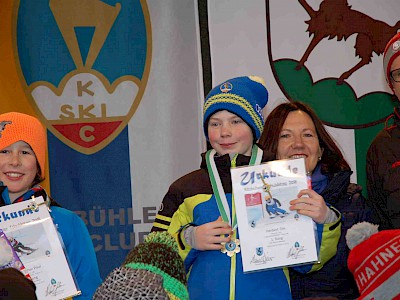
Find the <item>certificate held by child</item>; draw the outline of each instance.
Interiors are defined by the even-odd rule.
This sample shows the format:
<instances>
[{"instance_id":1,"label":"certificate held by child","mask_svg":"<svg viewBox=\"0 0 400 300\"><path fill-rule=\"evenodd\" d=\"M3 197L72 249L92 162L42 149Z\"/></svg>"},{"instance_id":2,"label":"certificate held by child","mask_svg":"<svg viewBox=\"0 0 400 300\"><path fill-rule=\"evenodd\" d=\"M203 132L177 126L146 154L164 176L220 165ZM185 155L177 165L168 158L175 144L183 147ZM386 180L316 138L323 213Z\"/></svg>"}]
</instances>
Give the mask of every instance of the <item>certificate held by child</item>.
<instances>
[{"instance_id":1,"label":"certificate held by child","mask_svg":"<svg viewBox=\"0 0 400 300\"><path fill-rule=\"evenodd\" d=\"M311 263L318 261L317 241L315 231L315 223L311 218L289 209L291 200L296 199L300 190L308 188L308 181L303 158L287 160L278 160L254 166L232 168L231 172L234 197L242 255L244 272L250 272L273 268Z\"/></svg>"}]
</instances>

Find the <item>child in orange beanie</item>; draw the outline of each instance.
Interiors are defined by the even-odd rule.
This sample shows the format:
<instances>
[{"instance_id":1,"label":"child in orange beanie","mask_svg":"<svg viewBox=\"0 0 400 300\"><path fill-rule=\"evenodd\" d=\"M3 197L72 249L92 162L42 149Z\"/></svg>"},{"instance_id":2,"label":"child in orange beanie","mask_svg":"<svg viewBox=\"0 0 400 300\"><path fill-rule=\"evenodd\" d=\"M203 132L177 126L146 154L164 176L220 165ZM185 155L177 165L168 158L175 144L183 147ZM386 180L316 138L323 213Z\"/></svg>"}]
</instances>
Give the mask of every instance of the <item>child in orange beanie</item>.
<instances>
[{"instance_id":1,"label":"child in orange beanie","mask_svg":"<svg viewBox=\"0 0 400 300\"><path fill-rule=\"evenodd\" d=\"M101 282L95 251L88 231L83 221L73 212L61 207L48 196L46 192L39 184L44 179L47 144L47 137L45 129L38 119L32 116L16 112L0 114L0 206L9 205L28 200L33 196L37 197L42 196L44 200L50 202L51 209L50 213L64 242L69 260L80 290L83 294L73 298L78 300L91 299L96 289Z\"/></svg>"}]
</instances>

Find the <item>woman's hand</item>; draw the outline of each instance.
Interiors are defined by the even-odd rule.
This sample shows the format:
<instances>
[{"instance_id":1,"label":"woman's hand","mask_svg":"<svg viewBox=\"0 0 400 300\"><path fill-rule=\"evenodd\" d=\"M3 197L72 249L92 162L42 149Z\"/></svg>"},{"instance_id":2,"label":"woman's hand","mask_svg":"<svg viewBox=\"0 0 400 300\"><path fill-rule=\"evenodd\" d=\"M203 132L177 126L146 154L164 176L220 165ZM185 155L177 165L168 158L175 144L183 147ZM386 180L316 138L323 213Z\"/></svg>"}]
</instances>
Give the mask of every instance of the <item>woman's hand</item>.
<instances>
[{"instance_id":1,"label":"woman's hand","mask_svg":"<svg viewBox=\"0 0 400 300\"><path fill-rule=\"evenodd\" d=\"M231 226L222 220L221 215L216 221L210 222L196 227L194 232L195 238L195 249L200 250L220 250L222 246L221 245L222 242L230 242L230 237L232 230Z\"/></svg>"},{"instance_id":2,"label":"woman's hand","mask_svg":"<svg viewBox=\"0 0 400 300\"><path fill-rule=\"evenodd\" d=\"M329 212L329 208L327 206L323 197L313 190L309 189L304 189L299 192L297 196L299 198L290 201L290 205L289 210L297 210L298 213L304 215L311 217L315 222L321 224L325 221L327 217ZM306 195L309 197L304 197Z\"/></svg>"}]
</instances>

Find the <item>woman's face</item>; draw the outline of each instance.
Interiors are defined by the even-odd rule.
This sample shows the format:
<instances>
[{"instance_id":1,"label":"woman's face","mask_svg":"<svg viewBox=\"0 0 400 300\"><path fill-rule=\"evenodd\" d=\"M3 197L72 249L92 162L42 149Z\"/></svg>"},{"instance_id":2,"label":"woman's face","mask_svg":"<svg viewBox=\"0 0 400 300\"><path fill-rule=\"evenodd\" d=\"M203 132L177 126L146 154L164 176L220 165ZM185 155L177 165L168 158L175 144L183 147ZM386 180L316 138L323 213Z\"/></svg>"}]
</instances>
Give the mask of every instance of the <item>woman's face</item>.
<instances>
[{"instance_id":1,"label":"woman's face","mask_svg":"<svg viewBox=\"0 0 400 300\"><path fill-rule=\"evenodd\" d=\"M276 157L278 159L284 159L305 158L306 166L306 171L313 172L316 166L318 161L322 155L322 151L319 145L319 141L314 123L308 114L300 110L289 112L281 131L279 134L278 145Z\"/></svg>"},{"instance_id":2,"label":"woman's face","mask_svg":"<svg viewBox=\"0 0 400 300\"><path fill-rule=\"evenodd\" d=\"M18 141L7 147L0 150L0 179L8 188L10 199L12 202L19 196L23 194L30 189L38 171L37 164L37 160L35 154L29 145L22 141Z\"/></svg>"}]
</instances>

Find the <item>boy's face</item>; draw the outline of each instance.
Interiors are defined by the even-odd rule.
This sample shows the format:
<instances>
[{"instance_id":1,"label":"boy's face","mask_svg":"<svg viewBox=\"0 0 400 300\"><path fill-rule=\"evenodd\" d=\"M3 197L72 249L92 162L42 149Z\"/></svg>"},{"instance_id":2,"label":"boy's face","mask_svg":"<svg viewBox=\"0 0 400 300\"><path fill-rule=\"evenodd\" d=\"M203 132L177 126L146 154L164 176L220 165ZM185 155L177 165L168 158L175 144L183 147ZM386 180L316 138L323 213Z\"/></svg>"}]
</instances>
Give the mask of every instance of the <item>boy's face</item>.
<instances>
[{"instance_id":1,"label":"boy's face","mask_svg":"<svg viewBox=\"0 0 400 300\"><path fill-rule=\"evenodd\" d=\"M399 76L400 72L398 71L400 68L400 56L398 56L393 62L391 66L391 71L393 75L390 76L393 76L397 79ZM394 92L398 99L400 99L400 82L397 82L392 79L394 78L390 78L391 81L393 86ZM393 72L394 70L396 72ZM395 74L396 73L398 74Z\"/></svg>"},{"instance_id":2,"label":"boy's face","mask_svg":"<svg viewBox=\"0 0 400 300\"><path fill-rule=\"evenodd\" d=\"M230 153L236 153L249 156L251 155L251 151L253 144L253 134L251 128L237 115L225 110L217 112L210 117L208 124L208 135L211 146L216 150L218 154L223 155Z\"/></svg>"},{"instance_id":3,"label":"boy's face","mask_svg":"<svg viewBox=\"0 0 400 300\"><path fill-rule=\"evenodd\" d=\"M7 147L0 150L0 180L8 187L10 198L12 202L19 196L23 194L30 189L38 171L37 164L37 160L35 154L29 145L22 141L18 141Z\"/></svg>"}]
</instances>

